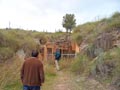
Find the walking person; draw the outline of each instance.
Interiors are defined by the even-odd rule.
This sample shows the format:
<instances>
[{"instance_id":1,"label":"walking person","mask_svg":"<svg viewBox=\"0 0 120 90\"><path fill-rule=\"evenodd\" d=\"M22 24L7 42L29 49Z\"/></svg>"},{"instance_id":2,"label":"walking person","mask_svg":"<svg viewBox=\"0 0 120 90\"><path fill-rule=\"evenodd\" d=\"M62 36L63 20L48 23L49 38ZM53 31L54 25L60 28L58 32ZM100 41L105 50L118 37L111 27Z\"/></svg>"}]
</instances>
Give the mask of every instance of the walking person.
<instances>
[{"instance_id":1,"label":"walking person","mask_svg":"<svg viewBox=\"0 0 120 90\"><path fill-rule=\"evenodd\" d=\"M56 69L59 70L60 70L59 63L59 61L61 57L61 53L60 49L56 49L55 56L55 61Z\"/></svg>"},{"instance_id":2,"label":"walking person","mask_svg":"<svg viewBox=\"0 0 120 90\"><path fill-rule=\"evenodd\" d=\"M41 61L37 59L39 58L38 57L39 53L36 51L32 51L32 52L31 56L33 56L28 58L24 61L21 71L21 80L23 84L23 90L42 90L40 89L42 85L44 82L44 74L43 65Z\"/></svg>"}]
</instances>

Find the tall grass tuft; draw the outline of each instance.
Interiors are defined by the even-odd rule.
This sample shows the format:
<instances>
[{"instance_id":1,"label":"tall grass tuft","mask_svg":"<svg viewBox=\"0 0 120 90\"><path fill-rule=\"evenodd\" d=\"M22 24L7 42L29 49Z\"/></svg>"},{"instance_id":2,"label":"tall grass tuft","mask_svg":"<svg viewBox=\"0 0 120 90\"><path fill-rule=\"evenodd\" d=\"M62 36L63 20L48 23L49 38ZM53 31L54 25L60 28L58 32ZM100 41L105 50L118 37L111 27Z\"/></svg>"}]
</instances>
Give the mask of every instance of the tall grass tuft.
<instances>
[{"instance_id":1,"label":"tall grass tuft","mask_svg":"<svg viewBox=\"0 0 120 90\"><path fill-rule=\"evenodd\" d=\"M73 63L71 67L71 71L77 74L83 74L84 73L86 69L89 64L89 60L87 56L85 55L79 55L75 61Z\"/></svg>"},{"instance_id":2,"label":"tall grass tuft","mask_svg":"<svg viewBox=\"0 0 120 90\"><path fill-rule=\"evenodd\" d=\"M1 70L0 79L0 90L22 90L22 86L20 78L20 72L21 66L23 62L24 61L22 61L15 57L16 58L12 58L14 59L10 62L11 61L1 64L0 66Z\"/></svg>"}]
</instances>

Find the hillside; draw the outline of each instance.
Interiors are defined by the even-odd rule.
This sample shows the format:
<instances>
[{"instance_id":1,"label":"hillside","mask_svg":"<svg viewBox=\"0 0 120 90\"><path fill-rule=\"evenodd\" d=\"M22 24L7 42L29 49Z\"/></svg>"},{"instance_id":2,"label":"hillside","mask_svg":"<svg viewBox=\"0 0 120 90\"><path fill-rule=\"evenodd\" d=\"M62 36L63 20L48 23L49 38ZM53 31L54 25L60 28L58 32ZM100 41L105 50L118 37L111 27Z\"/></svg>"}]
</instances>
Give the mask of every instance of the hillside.
<instances>
[{"instance_id":1,"label":"hillside","mask_svg":"<svg viewBox=\"0 0 120 90\"><path fill-rule=\"evenodd\" d=\"M31 31L16 29L12 29L13 28L9 29L0 29L0 62L4 62L12 57L18 52L16 51L23 50L26 55L26 57L28 57L33 49L39 49L42 44L46 43L46 41L47 39L52 37L51 33L52 34L53 33L39 32L35 31Z\"/></svg>"},{"instance_id":2,"label":"hillside","mask_svg":"<svg viewBox=\"0 0 120 90\"><path fill-rule=\"evenodd\" d=\"M120 65L120 56L119 58L120 50L120 13L118 12L117 11L114 15L109 18L105 18L99 21L94 22L90 22L82 25L77 26L74 30L73 35L74 38L80 47L81 52L77 60L73 65L73 72L74 72L81 75L82 74L87 75L85 76L91 77L95 79L104 84L109 84L117 88L116 90L119 90L120 88L119 84L120 82L119 78L120 72L119 73L120 69L119 67Z\"/></svg>"}]
</instances>

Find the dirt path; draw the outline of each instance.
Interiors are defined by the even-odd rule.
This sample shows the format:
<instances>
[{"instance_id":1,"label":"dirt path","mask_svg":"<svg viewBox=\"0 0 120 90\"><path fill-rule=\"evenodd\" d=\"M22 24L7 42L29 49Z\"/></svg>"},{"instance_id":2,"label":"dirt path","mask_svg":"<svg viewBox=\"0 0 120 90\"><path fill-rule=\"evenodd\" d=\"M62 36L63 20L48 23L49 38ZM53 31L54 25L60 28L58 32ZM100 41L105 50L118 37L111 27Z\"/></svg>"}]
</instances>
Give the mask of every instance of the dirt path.
<instances>
[{"instance_id":1,"label":"dirt path","mask_svg":"<svg viewBox=\"0 0 120 90\"><path fill-rule=\"evenodd\" d=\"M84 77L72 77L74 76L70 73L68 73L60 71L56 74L58 74L58 76L55 81L53 87L54 85L53 90L116 90L114 88L107 86L106 87L101 84L95 80L93 79L88 79L87 77L87 79Z\"/></svg>"},{"instance_id":2,"label":"dirt path","mask_svg":"<svg viewBox=\"0 0 120 90\"><path fill-rule=\"evenodd\" d=\"M56 76L55 81L52 81L53 85L51 86L51 82L50 85L47 85L51 87L47 87L48 88L44 90L46 90L50 89L51 90L115 90L113 87L105 86L101 84L97 81L93 79L89 78L87 78L79 76L74 76L73 74L66 70L67 71L61 71L63 70L57 72L57 78ZM24 56L25 56L24 52L21 50L20 49L17 53L17 55L22 59L20 60L24 60Z\"/></svg>"},{"instance_id":3,"label":"dirt path","mask_svg":"<svg viewBox=\"0 0 120 90\"><path fill-rule=\"evenodd\" d=\"M59 70L57 74L58 76L55 81L54 84L54 89L52 90L71 90L70 87L70 76L69 75L64 73L65 72L60 71Z\"/></svg>"}]
</instances>

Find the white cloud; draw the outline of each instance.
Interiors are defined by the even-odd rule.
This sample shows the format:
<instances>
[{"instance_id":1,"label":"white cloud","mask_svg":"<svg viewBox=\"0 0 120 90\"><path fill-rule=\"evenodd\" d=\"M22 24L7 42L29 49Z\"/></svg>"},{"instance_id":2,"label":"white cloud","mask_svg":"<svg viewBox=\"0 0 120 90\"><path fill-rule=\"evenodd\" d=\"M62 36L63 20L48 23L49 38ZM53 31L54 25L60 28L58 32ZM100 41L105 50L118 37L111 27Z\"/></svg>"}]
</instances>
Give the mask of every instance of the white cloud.
<instances>
[{"instance_id":1,"label":"white cloud","mask_svg":"<svg viewBox=\"0 0 120 90\"><path fill-rule=\"evenodd\" d=\"M116 11L120 11L120 7L118 3L119 2L120 2L119 0L99 0L101 1L95 0L1 0L0 3L0 28L3 28L8 27L8 22L11 21L11 27L29 29L44 31L43 30L51 31L55 31L55 29L62 29L62 17L67 13L74 13L76 17L77 21L77 24L83 23L89 21L94 20L95 17L98 16L102 17L107 16L111 14Z\"/></svg>"}]
</instances>

